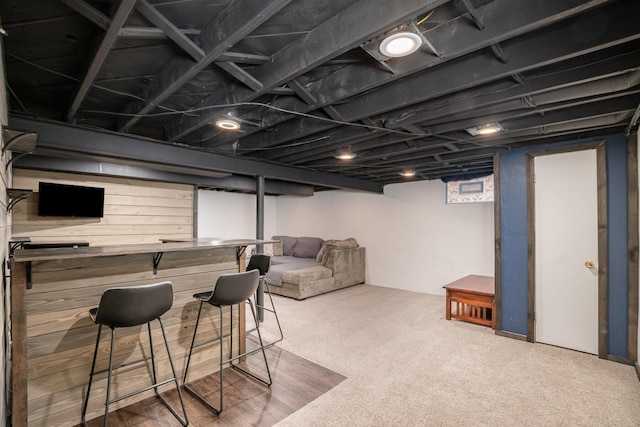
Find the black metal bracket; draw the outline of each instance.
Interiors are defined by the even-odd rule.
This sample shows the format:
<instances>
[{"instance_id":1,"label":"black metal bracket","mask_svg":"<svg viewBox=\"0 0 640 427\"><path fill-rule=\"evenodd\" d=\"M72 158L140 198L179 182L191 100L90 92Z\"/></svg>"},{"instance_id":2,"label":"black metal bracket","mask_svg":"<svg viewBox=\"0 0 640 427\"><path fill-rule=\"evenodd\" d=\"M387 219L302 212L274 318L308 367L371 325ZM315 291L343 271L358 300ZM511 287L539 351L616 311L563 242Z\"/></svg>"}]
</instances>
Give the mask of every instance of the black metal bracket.
<instances>
[{"instance_id":1,"label":"black metal bracket","mask_svg":"<svg viewBox=\"0 0 640 427\"><path fill-rule=\"evenodd\" d=\"M35 148L37 142L38 134L37 132L22 130L13 130L3 127L2 130L5 143L2 147L2 154L7 150L22 152L32 152Z\"/></svg>"},{"instance_id":2,"label":"black metal bracket","mask_svg":"<svg viewBox=\"0 0 640 427\"><path fill-rule=\"evenodd\" d=\"M27 260L26 265L26 289L31 289L32 287L32 262Z\"/></svg>"},{"instance_id":3,"label":"black metal bracket","mask_svg":"<svg viewBox=\"0 0 640 427\"><path fill-rule=\"evenodd\" d=\"M153 274L156 275L157 275L157 270L160 262L162 258L164 252L155 252L153 256Z\"/></svg>"},{"instance_id":4,"label":"black metal bracket","mask_svg":"<svg viewBox=\"0 0 640 427\"><path fill-rule=\"evenodd\" d=\"M240 260L242 256L246 249L246 246L240 246L236 248L236 260L239 265L240 261Z\"/></svg>"},{"instance_id":5,"label":"black metal bracket","mask_svg":"<svg viewBox=\"0 0 640 427\"><path fill-rule=\"evenodd\" d=\"M29 198L33 192L32 190L21 189L7 188L7 194L8 198L7 207L7 212L10 212L14 205L20 201Z\"/></svg>"}]
</instances>

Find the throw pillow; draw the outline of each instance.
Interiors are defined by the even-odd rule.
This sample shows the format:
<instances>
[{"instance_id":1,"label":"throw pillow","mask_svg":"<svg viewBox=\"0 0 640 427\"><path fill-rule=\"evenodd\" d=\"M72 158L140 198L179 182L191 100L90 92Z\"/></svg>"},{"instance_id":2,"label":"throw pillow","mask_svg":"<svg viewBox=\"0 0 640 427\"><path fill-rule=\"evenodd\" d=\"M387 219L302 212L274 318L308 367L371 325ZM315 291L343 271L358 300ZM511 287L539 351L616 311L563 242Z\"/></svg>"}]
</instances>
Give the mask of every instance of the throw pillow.
<instances>
[{"instance_id":1,"label":"throw pillow","mask_svg":"<svg viewBox=\"0 0 640 427\"><path fill-rule=\"evenodd\" d=\"M283 255L286 256L293 256L294 254L295 247L298 239L294 237L286 236L273 236L272 240L282 240L283 242Z\"/></svg>"},{"instance_id":2,"label":"throw pillow","mask_svg":"<svg viewBox=\"0 0 640 427\"><path fill-rule=\"evenodd\" d=\"M342 249L355 248L359 246L357 240L354 238L350 238L340 241L335 241L330 243L325 246L321 262L321 265L325 265L329 256L331 251L335 249Z\"/></svg>"},{"instance_id":3,"label":"throw pillow","mask_svg":"<svg viewBox=\"0 0 640 427\"><path fill-rule=\"evenodd\" d=\"M321 262L323 258L324 254L326 250L327 245L331 243L337 242L340 240L331 239L326 241L325 242L321 248L316 256L316 260L317 262Z\"/></svg>"},{"instance_id":4,"label":"throw pillow","mask_svg":"<svg viewBox=\"0 0 640 427\"><path fill-rule=\"evenodd\" d=\"M322 246L325 241L319 238L311 237L299 237L296 244L294 248L294 256L302 258L315 258Z\"/></svg>"}]
</instances>

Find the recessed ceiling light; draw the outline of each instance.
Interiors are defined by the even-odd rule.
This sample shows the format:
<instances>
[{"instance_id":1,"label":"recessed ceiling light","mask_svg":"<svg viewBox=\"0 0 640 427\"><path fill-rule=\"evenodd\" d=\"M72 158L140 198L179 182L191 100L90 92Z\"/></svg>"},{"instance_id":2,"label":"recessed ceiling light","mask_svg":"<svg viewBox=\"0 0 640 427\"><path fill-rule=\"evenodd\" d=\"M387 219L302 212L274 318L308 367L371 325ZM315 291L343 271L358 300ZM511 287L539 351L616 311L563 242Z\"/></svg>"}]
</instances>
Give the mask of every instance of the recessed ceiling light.
<instances>
[{"instance_id":1,"label":"recessed ceiling light","mask_svg":"<svg viewBox=\"0 0 640 427\"><path fill-rule=\"evenodd\" d=\"M497 123L491 123L483 125L465 129L470 135L475 136L479 135L482 136L492 135L497 133L503 131L503 128Z\"/></svg>"},{"instance_id":2,"label":"recessed ceiling light","mask_svg":"<svg viewBox=\"0 0 640 427\"><path fill-rule=\"evenodd\" d=\"M418 34L411 32L399 32L387 36L380 44L379 49L382 54L388 57L401 57L406 56L418 50L422 43L422 39Z\"/></svg>"},{"instance_id":3,"label":"recessed ceiling light","mask_svg":"<svg viewBox=\"0 0 640 427\"><path fill-rule=\"evenodd\" d=\"M215 122L216 126L221 129L228 130L236 130L240 129L240 123L232 119L226 118L222 119L220 119Z\"/></svg>"},{"instance_id":4,"label":"recessed ceiling light","mask_svg":"<svg viewBox=\"0 0 640 427\"><path fill-rule=\"evenodd\" d=\"M337 159L342 160L351 160L358 156L356 156L356 154L349 151L344 151L346 152L342 152L335 156L333 156Z\"/></svg>"},{"instance_id":5,"label":"recessed ceiling light","mask_svg":"<svg viewBox=\"0 0 640 427\"><path fill-rule=\"evenodd\" d=\"M406 170L401 172L398 174L404 177L411 177L415 176L416 172L413 170Z\"/></svg>"}]
</instances>

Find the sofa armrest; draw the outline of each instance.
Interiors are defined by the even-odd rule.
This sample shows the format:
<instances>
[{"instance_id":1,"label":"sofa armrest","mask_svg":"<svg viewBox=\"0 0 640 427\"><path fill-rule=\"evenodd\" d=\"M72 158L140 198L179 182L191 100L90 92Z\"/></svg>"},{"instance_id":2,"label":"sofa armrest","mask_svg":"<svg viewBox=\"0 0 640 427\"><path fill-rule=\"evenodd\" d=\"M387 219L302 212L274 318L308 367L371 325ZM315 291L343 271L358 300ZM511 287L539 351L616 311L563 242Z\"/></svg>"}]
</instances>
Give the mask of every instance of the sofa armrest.
<instances>
[{"instance_id":1,"label":"sofa armrest","mask_svg":"<svg viewBox=\"0 0 640 427\"><path fill-rule=\"evenodd\" d=\"M331 249L328 255L322 264L333 271L336 284L342 286L348 286L365 282L366 250L364 247L358 247L354 248L339 248Z\"/></svg>"}]
</instances>

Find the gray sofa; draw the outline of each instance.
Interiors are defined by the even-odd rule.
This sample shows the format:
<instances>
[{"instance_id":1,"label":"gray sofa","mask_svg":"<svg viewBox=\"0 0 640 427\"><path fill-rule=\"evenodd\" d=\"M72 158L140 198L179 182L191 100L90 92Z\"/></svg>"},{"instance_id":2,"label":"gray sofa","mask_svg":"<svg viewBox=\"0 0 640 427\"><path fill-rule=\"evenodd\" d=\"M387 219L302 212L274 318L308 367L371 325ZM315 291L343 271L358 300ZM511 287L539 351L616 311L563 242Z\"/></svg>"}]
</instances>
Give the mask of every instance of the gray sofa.
<instances>
[{"instance_id":1,"label":"gray sofa","mask_svg":"<svg viewBox=\"0 0 640 427\"><path fill-rule=\"evenodd\" d=\"M365 282L365 261L366 249L358 245L356 239L334 240L325 241L319 238L308 237L275 236L271 239L277 241L273 246L273 255L271 259L271 267L265 278L270 287L272 293L300 300L310 297Z\"/></svg>"}]
</instances>

